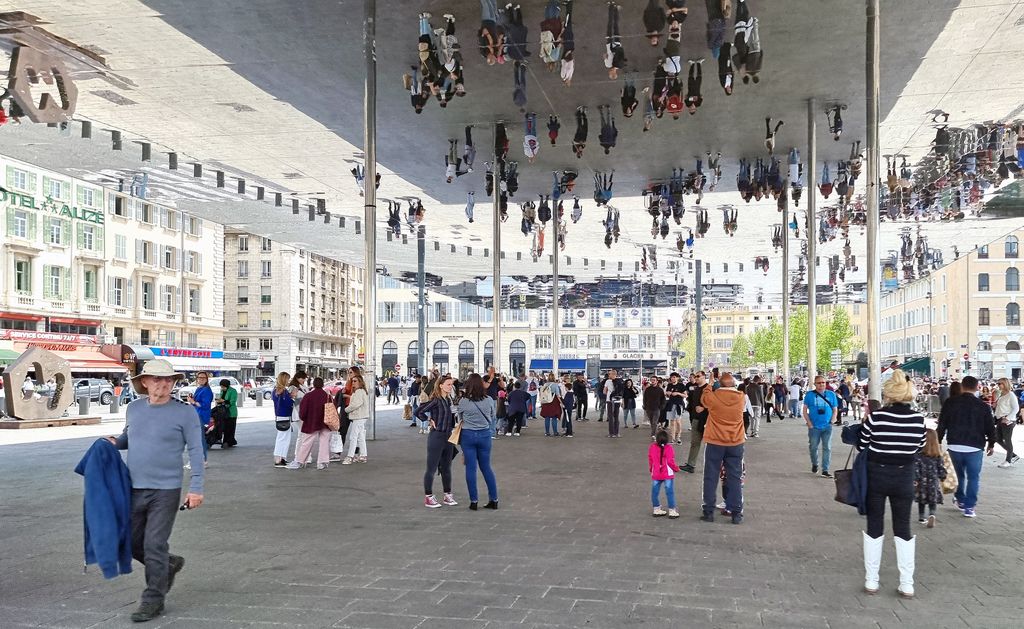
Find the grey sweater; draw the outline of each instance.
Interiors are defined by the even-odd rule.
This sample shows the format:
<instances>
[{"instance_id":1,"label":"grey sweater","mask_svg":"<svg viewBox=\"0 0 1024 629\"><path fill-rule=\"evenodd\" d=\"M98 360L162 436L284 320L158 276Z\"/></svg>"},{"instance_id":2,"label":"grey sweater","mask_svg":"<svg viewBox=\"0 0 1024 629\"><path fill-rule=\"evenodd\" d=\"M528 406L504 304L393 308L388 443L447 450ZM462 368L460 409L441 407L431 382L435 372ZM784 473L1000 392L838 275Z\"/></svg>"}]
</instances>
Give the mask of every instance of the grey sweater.
<instances>
[{"instance_id":1,"label":"grey sweater","mask_svg":"<svg viewBox=\"0 0 1024 629\"><path fill-rule=\"evenodd\" d=\"M131 475L132 487L136 489L180 489L182 485L182 452L187 446L192 467L189 493L203 494L204 469L203 460L202 433L197 412L194 408L174 399L159 405L150 405L148 398L142 397L127 406L125 429L117 439L117 449L128 449L127 464Z\"/></svg>"},{"instance_id":2,"label":"grey sweater","mask_svg":"<svg viewBox=\"0 0 1024 629\"><path fill-rule=\"evenodd\" d=\"M491 397L486 397L482 400L478 401L474 401L464 398L459 401L458 408L460 418L463 423L463 429L468 430L481 430L490 428L490 423L495 417L495 402Z\"/></svg>"}]
</instances>

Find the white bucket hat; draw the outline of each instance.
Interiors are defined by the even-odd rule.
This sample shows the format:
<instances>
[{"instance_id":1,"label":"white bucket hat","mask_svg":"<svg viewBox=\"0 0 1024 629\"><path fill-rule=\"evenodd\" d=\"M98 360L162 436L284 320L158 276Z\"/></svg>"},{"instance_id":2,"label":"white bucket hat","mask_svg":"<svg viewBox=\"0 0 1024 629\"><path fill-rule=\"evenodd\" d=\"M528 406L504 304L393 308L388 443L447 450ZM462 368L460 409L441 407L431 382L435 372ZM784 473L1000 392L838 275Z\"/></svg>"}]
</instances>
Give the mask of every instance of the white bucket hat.
<instances>
[{"instance_id":1,"label":"white bucket hat","mask_svg":"<svg viewBox=\"0 0 1024 629\"><path fill-rule=\"evenodd\" d=\"M173 367L170 362L162 359L154 359L146 362L143 367L142 371L131 379L133 387L137 394L144 395L147 393L145 389L142 385L142 380L143 376L172 377L176 381L184 378L183 374L175 372Z\"/></svg>"}]
</instances>

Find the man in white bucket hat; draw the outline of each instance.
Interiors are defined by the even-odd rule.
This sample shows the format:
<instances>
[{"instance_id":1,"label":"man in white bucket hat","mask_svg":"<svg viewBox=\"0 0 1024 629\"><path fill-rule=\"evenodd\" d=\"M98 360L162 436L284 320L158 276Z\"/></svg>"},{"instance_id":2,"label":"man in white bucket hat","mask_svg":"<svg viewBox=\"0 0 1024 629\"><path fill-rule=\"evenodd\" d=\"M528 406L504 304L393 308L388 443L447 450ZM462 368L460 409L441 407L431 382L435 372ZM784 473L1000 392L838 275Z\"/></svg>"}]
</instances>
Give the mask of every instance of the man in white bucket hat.
<instances>
[{"instance_id":1,"label":"man in white bucket hat","mask_svg":"<svg viewBox=\"0 0 1024 629\"><path fill-rule=\"evenodd\" d=\"M204 465L192 465L189 489L183 504L181 500L182 473L181 453L187 446L190 462L203 461L202 434L196 409L171 397L173 383L182 377L167 360L155 359L147 362L140 373L132 378L133 389L142 396L127 406L125 428L120 436L109 438L119 449L128 449L127 463L132 481L131 509L132 513L132 552L135 559L145 565L146 588L142 594L139 607L130 617L135 622L149 621L163 613L165 596L173 584L176 575L184 565L184 558L169 553L168 542L178 510L199 508L203 501Z\"/></svg>"}]
</instances>

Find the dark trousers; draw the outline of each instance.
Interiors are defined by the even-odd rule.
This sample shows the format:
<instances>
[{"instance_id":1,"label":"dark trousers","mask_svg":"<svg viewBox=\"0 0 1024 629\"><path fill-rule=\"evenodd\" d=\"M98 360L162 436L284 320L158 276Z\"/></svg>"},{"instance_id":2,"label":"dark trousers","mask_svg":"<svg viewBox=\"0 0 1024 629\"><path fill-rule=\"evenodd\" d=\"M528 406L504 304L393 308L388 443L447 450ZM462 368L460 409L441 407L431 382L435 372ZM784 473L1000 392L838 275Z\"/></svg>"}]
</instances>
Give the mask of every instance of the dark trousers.
<instances>
[{"instance_id":1,"label":"dark trousers","mask_svg":"<svg viewBox=\"0 0 1024 629\"><path fill-rule=\"evenodd\" d=\"M444 493L451 493L452 487L451 463L454 456L453 445L447 441L450 434L431 429L427 439L427 465L424 477L424 495L432 495L433 480L435 475L440 471L443 488Z\"/></svg>"},{"instance_id":2,"label":"dark trousers","mask_svg":"<svg viewBox=\"0 0 1024 629\"><path fill-rule=\"evenodd\" d=\"M222 447L227 446L233 446L237 445L237 441L235 439L235 434L237 422L237 417L229 417L223 420Z\"/></svg>"},{"instance_id":3,"label":"dark trousers","mask_svg":"<svg viewBox=\"0 0 1024 629\"><path fill-rule=\"evenodd\" d=\"M617 401L606 401L608 429L608 434L611 436L615 436L619 435L619 421L621 402Z\"/></svg>"},{"instance_id":4,"label":"dark trousers","mask_svg":"<svg viewBox=\"0 0 1024 629\"><path fill-rule=\"evenodd\" d=\"M588 395L582 395L576 397L576 409L577 419L580 420L585 419L588 409Z\"/></svg>"},{"instance_id":5,"label":"dark trousers","mask_svg":"<svg viewBox=\"0 0 1024 629\"><path fill-rule=\"evenodd\" d=\"M914 499L914 464L895 465L878 463L868 460L867 507L867 535L875 539L884 535L884 519L886 498L891 508L893 535L909 542L912 536L910 528L911 505Z\"/></svg>"},{"instance_id":6,"label":"dark trousers","mask_svg":"<svg viewBox=\"0 0 1024 629\"><path fill-rule=\"evenodd\" d=\"M572 418L573 408L571 407L566 407L563 411L562 421L563 433L568 436L573 434Z\"/></svg>"},{"instance_id":7,"label":"dark trousers","mask_svg":"<svg viewBox=\"0 0 1024 629\"><path fill-rule=\"evenodd\" d=\"M506 433L511 433L516 434L520 433L523 425L524 412L510 413L507 418L507 422Z\"/></svg>"},{"instance_id":8,"label":"dark trousers","mask_svg":"<svg viewBox=\"0 0 1024 629\"><path fill-rule=\"evenodd\" d=\"M743 502L741 479L744 450L744 445L728 446L705 444L705 453L703 475L703 512L706 514L714 512L716 504L718 487L723 463L726 471L725 487L723 492L726 499L726 509L736 516L742 514Z\"/></svg>"},{"instance_id":9,"label":"dark trousers","mask_svg":"<svg viewBox=\"0 0 1024 629\"><path fill-rule=\"evenodd\" d=\"M1006 461L1009 462L1013 459L1014 455L1012 440L1012 436L1015 424L1006 425L1006 424L999 423L996 427L996 441L1006 452Z\"/></svg>"},{"instance_id":10,"label":"dark trousers","mask_svg":"<svg viewBox=\"0 0 1024 629\"><path fill-rule=\"evenodd\" d=\"M134 559L145 565L146 587L141 596L141 603L162 603L167 592L169 572L169 539L181 499L181 489L132 489L131 499L132 554Z\"/></svg>"}]
</instances>

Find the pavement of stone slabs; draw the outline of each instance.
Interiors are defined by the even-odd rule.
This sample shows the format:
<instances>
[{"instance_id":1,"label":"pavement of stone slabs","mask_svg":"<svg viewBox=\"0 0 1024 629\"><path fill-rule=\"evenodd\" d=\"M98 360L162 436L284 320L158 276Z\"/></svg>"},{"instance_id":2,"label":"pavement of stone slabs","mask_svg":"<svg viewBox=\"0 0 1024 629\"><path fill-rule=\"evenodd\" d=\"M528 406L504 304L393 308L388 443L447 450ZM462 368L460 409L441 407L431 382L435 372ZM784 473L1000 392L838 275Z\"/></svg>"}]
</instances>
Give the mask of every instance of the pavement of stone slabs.
<instances>
[{"instance_id":1,"label":"pavement of stone slabs","mask_svg":"<svg viewBox=\"0 0 1024 629\"><path fill-rule=\"evenodd\" d=\"M913 522L918 539L916 600L901 600L894 594L898 579L891 537L886 542L878 596L862 594L861 516L832 500L833 482L810 474L803 423L792 420L763 425L760 438L747 442L746 518L739 527L720 515L714 523L700 522L700 475L681 474L675 484L681 519L651 518L646 460L648 430L623 429L622 439L607 439L603 422L576 423L574 439L543 437L541 420L531 421L522 438L499 438L492 453L501 496L499 511L469 511L461 460L453 466L458 507L427 510L421 504L426 439L400 419L400 410L381 410L368 464L292 471L272 468L273 422L268 408L266 420L239 424L239 448L211 451L204 507L179 515L170 547L188 559L161 617L145 626L232 629L243 627L433 628L590 627L599 629L693 627L977 627L1024 627L1024 466L997 470L997 456L985 460L978 519L965 519L948 503L939 507L938 527L929 530ZM0 446L0 474L6 482L0 509L0 627L127 627L143 586L142 565L131 574L106 581L95 566L82 570L81 478L71 472L92 437ZM833 469L841 467L848 451L834 434Z\"/></svg>"}]
</instances>

